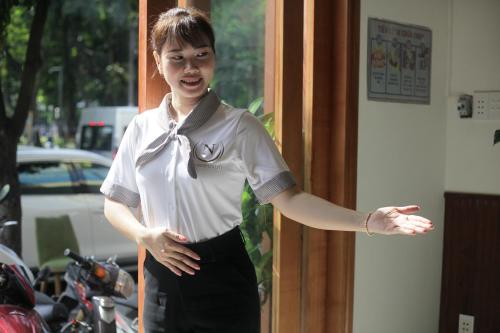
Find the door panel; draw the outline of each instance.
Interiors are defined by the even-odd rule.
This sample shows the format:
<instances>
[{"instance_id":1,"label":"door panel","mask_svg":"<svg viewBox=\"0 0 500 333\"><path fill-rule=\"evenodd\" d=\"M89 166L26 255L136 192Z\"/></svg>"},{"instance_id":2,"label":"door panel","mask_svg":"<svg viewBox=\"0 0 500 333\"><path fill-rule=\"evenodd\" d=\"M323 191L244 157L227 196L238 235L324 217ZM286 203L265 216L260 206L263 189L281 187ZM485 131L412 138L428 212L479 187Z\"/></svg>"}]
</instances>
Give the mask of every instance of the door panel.
<instances>
[{"instance_id":1,"label":"door panel","mask_svg":"<svg viewBox=\"0 0 500 333\"><path fill-rule=\"evenodd\" d=\"M42 217L47 218L68 215L70 219L79 244L80 253L84 255L93 255L93 247L90 229L90 217L84 196L76 193L75 174L70 164L59 162L31 162L19 164L18 169L21 186L21 202L23 218L22 225L22 250L23 258L28 266L33 267L38 266L38 253L36 231L36 217ZM54 238L66 236L57 234L58 230L54 228Z\"/></svg>"}]
</instances>

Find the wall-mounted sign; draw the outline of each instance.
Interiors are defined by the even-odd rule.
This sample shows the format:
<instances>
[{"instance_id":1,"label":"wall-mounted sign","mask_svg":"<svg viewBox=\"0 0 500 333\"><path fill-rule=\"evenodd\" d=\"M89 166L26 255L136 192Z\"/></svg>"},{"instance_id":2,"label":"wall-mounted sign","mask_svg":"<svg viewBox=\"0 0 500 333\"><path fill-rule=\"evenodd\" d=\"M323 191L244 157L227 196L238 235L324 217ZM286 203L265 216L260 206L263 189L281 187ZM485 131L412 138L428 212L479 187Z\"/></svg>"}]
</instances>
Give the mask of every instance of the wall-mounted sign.
<instances>
[{"instance_id":1,"label":"wall-mounted sign","mask_svg":"<svg viewBox=\"0 0 500 333\"><path fill-rule=\"evenodd\" d=\"M404 24L373 18L368 18L368 76L367 80L368 92L368 100L374 100L396 102L430 104L430 88L432 37L432 31L425 27Z\"/></svg>"}]
</instances>

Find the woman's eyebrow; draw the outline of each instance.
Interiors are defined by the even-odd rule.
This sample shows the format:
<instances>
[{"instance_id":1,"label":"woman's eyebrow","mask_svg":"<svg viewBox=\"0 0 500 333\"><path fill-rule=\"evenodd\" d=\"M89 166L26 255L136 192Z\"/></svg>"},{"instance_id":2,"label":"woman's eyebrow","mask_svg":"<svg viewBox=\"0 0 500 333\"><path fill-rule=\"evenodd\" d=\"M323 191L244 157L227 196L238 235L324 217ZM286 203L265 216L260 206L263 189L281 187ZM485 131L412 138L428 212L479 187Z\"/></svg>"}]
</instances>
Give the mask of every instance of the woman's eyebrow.
<instances>
[{"instance_id":1,"label":"woman's eyebrow","mask_svg":"<svg viewBox=\"0 0 500 333\"><path fill-rule=\"evenodd\" d=\"M207 44L201 44L203 45L193 46L193 48L197 50L198 49L209 47L209 45ZM182 50L182 48L177 48L173 49L167 50L168 53L173 52L181 52Z\"/></svg>"},{"instance_id":2,"label":"woman's eyebrow","mask_svg":"<svg viewBox=\"0 0 500 333\"><path fill-rule=\"evenodd\" d=\"M175 49L167 50L167 52L178 52L182 51L182 49L179 48Z\"/></svg>"}]
</instances>

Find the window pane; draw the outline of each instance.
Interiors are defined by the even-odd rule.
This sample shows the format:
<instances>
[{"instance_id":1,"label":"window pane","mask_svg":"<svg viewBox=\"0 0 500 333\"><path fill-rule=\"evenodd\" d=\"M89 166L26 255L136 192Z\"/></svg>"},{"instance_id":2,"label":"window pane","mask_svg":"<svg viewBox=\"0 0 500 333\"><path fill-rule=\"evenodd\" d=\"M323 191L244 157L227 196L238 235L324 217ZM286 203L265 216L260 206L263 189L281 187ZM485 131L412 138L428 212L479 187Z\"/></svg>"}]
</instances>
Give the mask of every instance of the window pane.
<instances>
[{"instance_id":1,"label":"window pane","mask_svg":"<svg viewBox=\"0 0 500 333\"><path fill-rule=\"evenodd\" d=\"M85 186L87 193L100 193L100 187L106 176L109 170L109 167L101 165L88 162L86 163L80 163L79 166L83 179L83 183Z\"/></svg>"},{"instance_id":2,"label":"window pane","mask_svg":"<svg viewBox=\"0 0 500 333\"><path fill-rule=\"evenodd\" d=\"M58 162L37 162L33 163L23 163L18 166L18 171L22 194L65 194L74 193L74 189L72 186L72 181L70 175L70 168L67 164Z\"/></svg>"},{"instance_id":3,"label":"window pane","mask_svg":"<svg viewBox=\"0 0 500 333\"><path fill-rule=\"evenodd\" d=\"M263 96L264 78L264 30L266 1L262 0L211 0L211 17L215 31L217 60L215 76L212 86L223 100L236 107L247 108L255 100Z\"/></svg>"},{"instance_id":4,"label":"window pane","mask_svg":"<svg viewBox=\"0 0 500 333\"><path fill-rule=\"evenodd\" d=\"M113 126L91 126L85 125L87 126L83 126L82 131L81 148L87 150L104 150L111 151L112 143Z\"/></svg>"},{"instance_id":5,"label":"window pane","mask_svg":"<svg viewBox=\"0 0 500 333\"><path fill-rule=\"evenodd\" d=\"M236 107L247 108L258 117L264 113L262 106L264 90L264 33L266 0L211 0L211 18L214 26L216 41L217 64L212 87L223 100ZM246 249L255 267L258 282L261 301L261 333L271 332L271 319L272 269L272 246L273 210L271 205L260 205L250 187L246 183L242 200L242 209L243 221L241 228L245 238Z\"/></svg>"}]
</instances>

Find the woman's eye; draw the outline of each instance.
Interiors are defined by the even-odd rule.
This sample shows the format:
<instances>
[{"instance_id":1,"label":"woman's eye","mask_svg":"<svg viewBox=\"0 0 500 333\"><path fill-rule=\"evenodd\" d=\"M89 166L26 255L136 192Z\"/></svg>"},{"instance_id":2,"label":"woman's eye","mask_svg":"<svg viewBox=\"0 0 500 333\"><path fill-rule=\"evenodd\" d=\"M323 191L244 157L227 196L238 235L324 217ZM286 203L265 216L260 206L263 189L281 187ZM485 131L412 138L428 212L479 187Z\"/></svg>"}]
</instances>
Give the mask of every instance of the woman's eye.
<instances>
[{"instance_id":1,"label":"woman's eye","mask_svg":"<svg viewBox=\"0 0 500 333\"><path fill-rule=\"evenodd\" d=\"M206 57L207 55L208 57L208 52L206 51L204 52L199 53L198 52L197 57L202 58Z\"/></svg>"},{"instance_id":2,"label":"woman's eye","mask_svg":"<svg viewBox=\"0 0 500 333\"><path fill-rule=\"evenodd\" d=\"M178 55L174 56L171 56L170 59L174 61L180 61L184 58L182 56Z\"/></svg>"}]
</instances>

